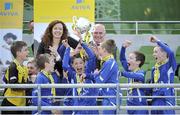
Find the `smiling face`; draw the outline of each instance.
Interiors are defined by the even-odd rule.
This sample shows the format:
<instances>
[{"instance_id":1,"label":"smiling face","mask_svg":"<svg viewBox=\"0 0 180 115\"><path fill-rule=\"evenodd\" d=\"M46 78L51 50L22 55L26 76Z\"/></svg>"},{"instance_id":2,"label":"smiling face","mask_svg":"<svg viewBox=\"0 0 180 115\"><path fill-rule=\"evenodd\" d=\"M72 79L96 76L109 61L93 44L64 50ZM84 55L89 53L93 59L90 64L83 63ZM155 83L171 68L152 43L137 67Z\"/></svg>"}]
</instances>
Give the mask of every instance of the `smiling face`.
<instances>
[{"instance_id":1,"label":"smiling face","mask_svg":"<svg viewBox=\"0 0 180 115\"><path fill-rule=\"evenodd\" d=\"M105 31L105 27L104 26L99 24L100 25L96 24L98 25L95 25L93 32L93 39L96 44L99 44L103 42L104 41Z\"/></svg>"},{"instance_id":2,"label":"smiling face","mask_svg":"<svg viewBox=\"0 0 180 115\"><path fill-rule=\"evenodd\" d=\"M52 29L52 33L53 37L54 38L58 39L61 38L61 37L63 33L63 25L61 23L57 23L57 25L56 23Z\"/></svg>"},{"instance_id":3,"label":"smiling face","mask_svg":"<svg viewBox=\"0 0 180 115\"><path fill-rule=\"evenodd\" d=\"M27 65L28 71L28 75L36 75L37 73L38 68L36 67L34 62L29 62Z\"/></svg>"},{"instance_id":4,"label":"smiling face","mask_svg":"<svg viewBox=\"0 0 180 115\"><path fill-rule=\"evenodd\" d=\"M73 60L73 64L72 65L78 75L82 75L84 72L84 66L85 64L83 60L81 59L83 58L76 58Z\"/></svg>"},{"instance_id":5,"label":"smiling face","mask_svg":"<svg viewBox=\"0 0 180 115\"><path fill-rule=\"evenodd\" d=\"M138 68L139 68L140 61L137 61L136 59L136 55L134 53L130 53L128 57L128 61L127 59L128 65L128 69L132 71Z\"/></svg>"},{"instance_id":6,"label":"smiling face","mask_svg":"<svg viewBox=\"0 0 180 115\"><path fill-rule=\"evenodd\" d=\"M159 63L165 61L167 58L167 53L160 48L161 47L156 46L153 51L153 56L155 59L157 63Z\"/></svg>"}]
</instances>

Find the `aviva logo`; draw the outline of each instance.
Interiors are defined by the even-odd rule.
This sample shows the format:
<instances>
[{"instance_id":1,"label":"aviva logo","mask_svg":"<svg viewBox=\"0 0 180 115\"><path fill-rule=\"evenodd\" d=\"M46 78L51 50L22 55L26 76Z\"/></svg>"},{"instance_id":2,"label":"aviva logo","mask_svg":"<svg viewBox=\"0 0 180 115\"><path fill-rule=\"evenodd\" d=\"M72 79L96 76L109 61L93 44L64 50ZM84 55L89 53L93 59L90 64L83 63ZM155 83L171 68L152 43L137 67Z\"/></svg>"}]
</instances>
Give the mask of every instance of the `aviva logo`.
<instances>
[{"instance_id":1,"label":"aviva logo","mask_svg":"<svg viewBox=\"0 0 180 115\"><path fill-rule=\"evenodd\" d=\"M5 5L4 6L5 10L9 10L13 9L13 3L7 2L3 4Z\"/></svg>"},{"instance_id":2,"label":"aviva logo","mask_svg":"<svg viewBox=\"0 0 180 115\"><path fill-rule=\"evenodd\" d=\"M83 3L86 1L84 0L76 0L77 5L78 4Z\"/></svg>"}]
</instances>

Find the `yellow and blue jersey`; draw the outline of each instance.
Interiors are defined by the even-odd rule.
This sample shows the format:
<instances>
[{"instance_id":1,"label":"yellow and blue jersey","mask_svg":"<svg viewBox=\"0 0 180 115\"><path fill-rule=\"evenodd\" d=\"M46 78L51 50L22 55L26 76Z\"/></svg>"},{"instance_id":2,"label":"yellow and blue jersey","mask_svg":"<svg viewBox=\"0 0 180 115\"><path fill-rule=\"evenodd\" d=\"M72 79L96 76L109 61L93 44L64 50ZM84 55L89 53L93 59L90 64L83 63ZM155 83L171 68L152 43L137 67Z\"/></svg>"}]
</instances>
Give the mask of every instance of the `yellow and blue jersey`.
<instances>
[{"instance_id":1,"label":"yellow and blue jersey","mask_svg":"<svg viewBox=\"0 0 180 115\"><path fill-rule=\"evenodd\" d=\"M46 76L43 72L39 72L35 81L35 84L51 84L51 80L47 77L49 76ZM53 88L42 88L41 91L41 96L53 96L52 89ZM41 106L52 106L53 104L52 98L42 98L41 101ZM32 98L32 102L34 106L38 106L38 98ZM38 96L38 89L36 88L34 88L32 92L32 96ZM41 111L41 114L52 114L51 111ZM33 111L33 114L37 113L37 111Z\"/></svg>"},{"instance_id":2,"label":"yellow and blue jersey","mask_svg":"<svg viewBox=\"0 0 180 115\"><path fill-rule=\"evenodd\" d=\"M145 72L144 70L140 70L140 68L136 68L138 69L134 71L130 71L128 68L128 65L127 60L125 56L125 53L126 49L127 48L123 47L122 46L120 56L120 60L124 69L123 73L122 71L121 74L121 75L127 78L128 78L128 83L133 84L141 84L145 83ZM140 106L147 105L147 101L146 98L139 97L141 96L145 96L145 89L143 88L129 88L128 92L128 96L137 96L137 98L128 98L127 101L127 105L130 106ZM146 110L128 110L128 113L131 114L148 114L148 111Z\"/></svg>"},{"instance_id":3,"label":"yellow and blue jersey","mask_svg":"<svg viewBox=\"0 0 180 115\"><path fill-rule=\"evenodd\" d=\"M79 83L78 77L74 69L71 67L70 62L70 48L66 48L65 50L63 61L63 70L67 72L68 72L68 82L72 84L76 84ZM95 106L96 104L96 98L66 98L64 104L67 106L86 106ZM83 96L93 96L97 95L97 90L96 88L69 88L66 95L69 96L76 96L80 95ZM92 50L87 47L87 45L83 44L82 45L82 46L85 50L88 55L88 60L85 64L85 73L86 75L89 74L94 71L95 63L94 64L95 56L95 55ZM98 114L98 111L74 111L74 113L77 114ZM90 79L85 79L84 83L88 83L92 84L94 82ZM73 111L66 111L63 113L71 114ZM78 90L80 89L80 91Z\"/></svg>"},{"instance_id":4,"label":"yellow and blue jersey","mask_svg":"<svg viewBox=\"0 0 180 115\"><path fill-rule=\"evenodd\" d=\"M174 54L172 50L165 44L160 41L157 41L158 46L162 48L167 54L168 55L168 59L161 65L157 68L159 71L157 80L155 80L155 67L152 68L152 74L151 79L152 83L167 84L175 83L174 82L175 71L177 66ZM174 88L153 88L152 91L152 96L175 96L175 93ZM157 98L153 98L152 101L152 105L167 106L174 106L175 104L175 98L173 97L169 97L165 98L161 98L163 99ZM156 110L151 112L156 114L158 113L165 114L163 113L169 114L173 114L175 113L174 110Z\"/></svg>"},{"instance_id":5,"label":"yellow and blue jersey","mask_svg":"<svg viewBox=\"0 0 180 115\"><path fill-rule=\"evenodd\" d=\"M115 59L114 59L113 55L110 55L104 58L106 58L102 63L101 61L102 66L99 73L97 74L91 74L88 76L87 77L91 78L89 79L94 79L96 83L111 83L118 84L119 82L119 73L118 64L117 64ZM121 97L122 95L121 90L120 93L119 91L118 93L116 88L99 88L99 95L106 96L116 96L117 92ZM116 104L116 98L103 98L102 105L105 106L115 106ZM114 110L103 110L103 114L116 114L116 111ZM120 101L119 103L121 103L121 98Z\"/></svg>"},{"instance_id":6,"label":"yellow and blue jersey","mask_svg":"<svg viewBox=\"0 0 180 115\"><path fill-rule=\"evenodd\" d=\"M28 71L27 67L26 67L22 65L20 65L20 63L15 59L10 65L8 69L6 70L5 79L5 83L10 84L26 84L28 81ZM26 95L25 92L26 89L17 89L19 90L11 88L6 88L4 94L4 96L24 96ZM7 98L7 100L11 103L16 106L25 106L26 104L26 98Z\"/></svg>"}]
</instances>

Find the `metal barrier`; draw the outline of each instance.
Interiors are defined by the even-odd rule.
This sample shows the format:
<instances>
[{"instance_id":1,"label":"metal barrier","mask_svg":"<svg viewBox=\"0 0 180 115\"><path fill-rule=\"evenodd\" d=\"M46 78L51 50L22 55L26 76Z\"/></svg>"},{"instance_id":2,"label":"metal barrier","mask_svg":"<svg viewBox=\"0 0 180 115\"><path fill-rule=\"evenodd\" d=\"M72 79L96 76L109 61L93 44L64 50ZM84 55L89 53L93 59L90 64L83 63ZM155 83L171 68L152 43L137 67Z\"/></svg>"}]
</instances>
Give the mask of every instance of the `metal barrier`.
<instances>
[{"instance_id":1,"label":"metal barrier","mask_svg":"<svg viewBox=\"0 0 180 115\"><path fill-rule=\"evenodd\" d=\"M172 28L172 24L180 24L180 21L97 21L94 23L101 23L107 25L105 24L110 25L115 24L118 28L119 29L115 28L117 29L112 29L106 28L107 32L109 30L114 30L119 32L122 31L135 31L136 36L137 35L140 34L139 31L177 31L180 33L180 25L179 27L175 27L173 26ZM148 26L142 26L146 28L139 27L143 24L146 24L144 25L151 24L156 24L157 26L158 27L158 24L164 24L166 25L165 28L152 28L150 25L151 28L147 28L150 26L147 27ZM135 28L133 28L133 26L129 29L125 28L127 29L122 28L121 26L122 24L135 25ZM170 28L169 28L166 26L170 26ZM151 34L149 32L147 33ZM123 34L122 32L121 34ZM158 34L157 32L156 34ZM118 24L120 25L117 25Z\"/></svg>"},{"instance_id":2,"label":"metal barrier","mask_svg":"<svg viewBox=\"0 0 180 115\"><path fill-rule=\"evenodd\" d=\"M124 96L120 97L119 94L120 89L127 90L127 88L170 88L172 87L178 90L180 89L180 84L19 84L0 84L0 89L3 88L36 88L40 91L38 91L38 106L29 106L13 107L7 106L9 107L0 107L0 111L3 110L10 110L8 111L15 110L38 110L38 114L39 112L40 114L41 110L78 110L116 110L118 115L120 112L120 110L125 110L129 109L134 110L143 110L141 109L148 110L165 110L163 109L170 110L180 110L180 106L140 106L142 107L136 106L121 106L120 103L120 98L135 97L133 96ZM43 97L53 98L57 98L61 97L65 98L69 97L78 98L76 97L88 98L101 97L105 98L110 97L116 97L116 106L47 106L41 106L41 98L45 98ZM118 93L117 94L116 96L53 96L41 96L41 89L44 88L52 88L50 87L61 88L116 88ZM37 98L36 96L21 96L18 98L25 98L29 97L33 98ZM162 96L156 96L158 98L162 98L169 97L171 96L166 96L160 97ZM148 98L152 98L152 96L140 96L143 97ZM0 98L6 98L2 96L1 96ZM177 95L176 98L179 98ZM8 96L11 97L13 96Z\"/></svg>"}]
</instances>

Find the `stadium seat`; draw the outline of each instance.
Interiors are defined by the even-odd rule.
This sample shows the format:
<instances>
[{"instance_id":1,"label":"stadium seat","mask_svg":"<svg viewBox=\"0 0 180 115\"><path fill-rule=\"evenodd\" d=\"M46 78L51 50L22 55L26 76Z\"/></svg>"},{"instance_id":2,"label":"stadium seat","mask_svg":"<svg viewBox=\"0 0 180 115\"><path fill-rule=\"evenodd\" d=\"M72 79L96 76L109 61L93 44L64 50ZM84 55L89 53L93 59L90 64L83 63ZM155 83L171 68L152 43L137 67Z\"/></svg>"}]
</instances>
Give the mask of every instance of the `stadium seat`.
<instances>
[{"instance_id":1,"label":"stadium seat","mask_svg":"<svg viewBox=\"0 0 180 115\"><path fill-rule=\"evenodd\" d=\"M179 45L176 51L176 56L180 56L180 47Z\"/></svg>"},{"instance_id":2,"label":"stadium seat","mask_svg":"<svg viewBox=\"0 0 180 115\"><path fill-rule=\"evenodd\" d=\"M175 57L178 64L180 64L180 47L179 45L176 51L176 56Z\"/></svg>"},{"instance_id":3,"label":"stadium seat","mask_svg":"<svg viewBox=\"0 0 180 115\"><path fill-rule=\"evenodd\" d=\"M180 81L180 66L179 68L180 62L180 46L178 46L178 49L177 47L175 58L176 58L176 62L178 66L177 67L176 74Z\"/></svg>"},{"instance_id":4,"label":"stadium seat","mask_svg":"<svg viewBox=\"0 0 180 115\"><path fill-rule=\"evenodd\" d=\"M176 75L174 78L174 83L179 83L179 79Z\"/></svg>"}]
</instances>

